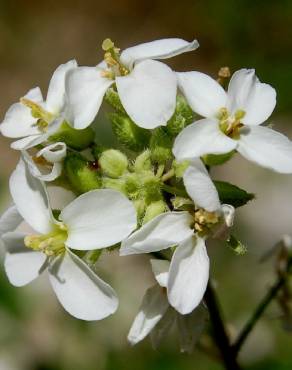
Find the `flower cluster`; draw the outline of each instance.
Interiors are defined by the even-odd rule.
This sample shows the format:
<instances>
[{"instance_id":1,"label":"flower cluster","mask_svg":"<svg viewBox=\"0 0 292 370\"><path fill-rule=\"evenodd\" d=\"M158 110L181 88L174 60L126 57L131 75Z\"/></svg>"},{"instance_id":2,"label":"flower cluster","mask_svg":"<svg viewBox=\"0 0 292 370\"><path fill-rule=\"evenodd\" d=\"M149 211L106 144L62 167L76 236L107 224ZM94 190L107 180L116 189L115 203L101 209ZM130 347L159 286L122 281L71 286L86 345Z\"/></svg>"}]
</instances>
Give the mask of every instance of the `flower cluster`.
<instances>
[{"instance_id":1,"label":"flower cluster","mask_svg":"<svg viewBox=\"0 0 292 370\"><path fill-rule=\"evenodd\" d=\"M210 170L213 165L223 164L238 153L254 163L281 173L292 173L292 143L283 135L262 124L269 118L276 105L276 92L272 87L259 81L252 69L242 69L234 73L230 80L228 71L216 81L203 73L195 71L177 73L161 61L198 48L198 41L188 42L181 39L165 39L142 44L120 51L110 39L103 41L104 60L95 67L78 66L75 59L59 66L53 74L45 100L38 86L32 89L9 108L0 127L1 134L14 140L10 147L20 151L20 160L10 179L10 192L14 203L2 216L0 222L0 234L6 249L5 268L9 281L16 286L27 285L47 269L50 282L60 303L71 315L84 320L100 320L114 313L118 306L118 298L113 288L97 275L99 258L102 253L116 251L122 256L134 254L149 254L156 284L147 290L139 312L130 330L128 338L133 345L150 334L154 347L174 322L178 327L182 349L189 352L203 328L208 315L203 301L209 277L209 261L206 245L207 240L216 238L224 241L239 254L244 252L244 246L229 232L233 224L235 208L246 204L254 196L234 185L210 179ZM99 111L102 105L107 106L107 118L116 142L110 147L105 145L104 138L97 134ZM71 203L52 208L56 201L54 193L47 191L53 184L74 193Z\"/></svg>"}]
</instances>

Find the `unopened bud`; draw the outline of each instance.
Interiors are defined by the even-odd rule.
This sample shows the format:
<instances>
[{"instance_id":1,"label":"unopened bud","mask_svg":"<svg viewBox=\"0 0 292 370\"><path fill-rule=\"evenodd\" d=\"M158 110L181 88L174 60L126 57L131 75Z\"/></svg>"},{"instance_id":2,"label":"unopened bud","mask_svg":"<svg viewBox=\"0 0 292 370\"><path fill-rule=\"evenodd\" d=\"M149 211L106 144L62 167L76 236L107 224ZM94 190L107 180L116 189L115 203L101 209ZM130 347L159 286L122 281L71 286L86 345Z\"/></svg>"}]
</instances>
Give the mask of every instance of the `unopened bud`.
<instances>
[{"instance_id":1,"label":"unopened bud","mask_svg":"<svg viewBox=\"0 0 292 370\"><path fill-rule=\"evenodd\" d=\"M147 223L148 222L155 217L162 213L166 211L167 207L167 206L163 200L158 200L160 201L152 202L146 209L145 214L143 220L143 224Z\"/></svg>"},{"instance_id":2,"label":"unopened bud","mask_svg":"<svg viewBox=\"0 0 292 370\"><path fill-rule=\"evenodd\" d=\"M127 148L134 151L138 152L145 149L148 145L150 137L150 131L139 127L127 116L123 114L113 113L109 115L109 117L112 123L112 127L113 131L117 138L119 142Z\"/></svg>"},{"instance_id":3,"label":"unopened bud","mask_svg":"<svg viewBox=\"0 0 292 370\"><path fill-rule=\"evenodd\" d=\"M104 151L101 155L99 159L99 164L103 172L108 176L112 178L118 178L122 176L126 171L128 167L128 160L126 156L121 152L118 150L113 149L109 149L109 150Z\"/></svg>"},{"instance_id":4,"label":"unopened bud","mask_svg":"<svg viewBox=\"0 0 292 370\"><path fill-rule=\"evenodd\" d=\"M71 153L64 159L64 169L65 175L72 187L77 193L81 194L87 192L91 190L101 188L101 179L97 171L91 168L88 164L88 161L84 157L77 153Z\"/></svg>"},{"instance_id":5,"label":"unopened bud","mask_svg":"<svg viewBox=\"0 0 292 370\"><path fill-rule=\"evenodd\" d=\"M172 154L173 138L168 135L166 131L162 128L160 127L155 130L152 135L150 142L151 157L152 161L159 163L164 163L172 158Z\"/></svg>"},{"instance_id":6,"label":"unopened bud","mask_svg":"<svg viewBox=\"0 0 292 370\"><path fill-rule=\"evenodd\" d=\"M148 150L146 150L137 157L134 164L134 171L138 172L147 171L151 170L152 166L150 157L151 155L150 151Z\"/></svg>"},{"instance_id":7,"label":"unopened bud","mask_svg":"<svg viewBox=\"0 0 292 370\"><path fill-rule=\"evenodd\" d=\"M51 136L50 136L49 140L53 142L64 142L68 146L76 150L82 150L87 148L94 140L95 134L93 130L89 127L84 129L78 130L73 128L65 121L64 121L58 131Z\"/></svg>"}]
</instances>

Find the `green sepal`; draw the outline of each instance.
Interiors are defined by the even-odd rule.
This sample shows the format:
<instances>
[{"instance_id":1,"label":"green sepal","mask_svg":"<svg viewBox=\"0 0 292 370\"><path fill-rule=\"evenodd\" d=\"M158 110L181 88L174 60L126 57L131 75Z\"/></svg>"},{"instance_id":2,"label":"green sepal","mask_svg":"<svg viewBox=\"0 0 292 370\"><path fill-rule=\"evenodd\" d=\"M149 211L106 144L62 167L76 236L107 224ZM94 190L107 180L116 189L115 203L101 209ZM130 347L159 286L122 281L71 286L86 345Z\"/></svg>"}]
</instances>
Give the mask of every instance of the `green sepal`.
<instances>
[{"instance_id":1,"label":"green sepal","mask_svg":"<svg viewBox=\"0 0 292 370\"><path fill-rule=\"evenodd\" d=\"M93 130L89 127L79 130L72 128L65 120L61 125L58 131L49 137L49 141L56 142L64 142L68 146L76 150L82 150L87 148L94 142L95 134Z\"/></svg>"},{"instance_id":2,"label":"green sepal","mask_svg":"<svg viewBox=\"0 0 292 370\"><path fill-rule=\"evenodd\" d=\"M152 168L151 158L151 154L149 150L147 148L147 150L143 152L138 156L136 158L133 166L133 170L136 172L150 171Z\"/></svg>"},{"instance_id":3,"label":"green sepal","mask_svg":"<svg viewBox=\"0 0 292 370\"><path fill-rule=\"evenodd\" d=\"M86 159L82 155L78 153L69 153L66 157L64 161L64 172L67 179L70 184L75 192L79 194L85 193L91 190L100 188L102 184L101 179L99 173L96 169L90 167L90 165Z\"/></svg>"},{"instance_id":4,"label":"green sepal","mask_svg":"<svg viewBox=\"0 0 292 370\"><path fill-rule=\"evenodd\" d=\"M150 141L150 145L151 157L152 161L157 163L159 164L163 164L167 161L172 159L173 157L172 153L173 139L166 131L164 127L160 127L154 130Z\"/></svg>"},{"instance_id":5,"label":"green sepal","mask_svg":"<svg viewBox=\"0 0 292 370\"><path fill-rule=\"evenodd\" d=\"M105 96L105 101L109 104L119 113L126 114L126 112L120 100L118 93L115 89L111 87L107 89Z\"/></svg>"},{"instance_id":6,"label":"green sepal","mask_svg":"<svg viewBox=\"0 0 292 370\"><path fill-rule=\"evenodd\" d=\"M230 235L229 239L226 242L227 246L233 250L236 254L241 256L245 254L246 254L247 250L246 246L242 244L240 240L237 239L234 235Z\"/></svg>"},{"instance_id":7,"label":"green sepal","mask_svg":"<svg viewBox=\"0 0 292 370\"><path fill-rule=\"evenodd\" d=\"M236 152L235 150L228 153L218 155L210 154L203 156L203 162L208 166L215 166L224 164L226 162L231 159Z\"/></svg>"},{"instance_id":8,"label":"green sepal","mask_svg":"<svg viewBox=\"0 0 292 370\"><path fill-rule=\"evenodd\" d=\"M227 182L221 181L214 181L214 184L218 192L221 203L223 203L231 205L235 207L236 208L244 205L255 198L255 195L244 190L234 185Z\"/></svg>"},{"instance_id":9,"label":"green sepal","mask_svg":"<svg viewBox=\"0 0 292 370\"><path fill-rule=\"evenodd\" d=\"M151 134L149 130L144 129L137 126L127 115L118 113L110 113L108 116L112 124L112 128L115 135L118 141L128 149L138 152L144 150L148 146Z\"/></svg>"},{"instance_id":10,"label":"green sepal","mask_svg":"<svg viewBox=\"0 0 292 370\"><path fill-rule=\"evenodd\" d=\"M180 132L188 125L194 121L195 115L194 113L188 104L186 100L182 95L178 95L177 98L175 111L173 115L167 123L166 130L170 135L175 136Z\"/></svg>"}]
</instances>

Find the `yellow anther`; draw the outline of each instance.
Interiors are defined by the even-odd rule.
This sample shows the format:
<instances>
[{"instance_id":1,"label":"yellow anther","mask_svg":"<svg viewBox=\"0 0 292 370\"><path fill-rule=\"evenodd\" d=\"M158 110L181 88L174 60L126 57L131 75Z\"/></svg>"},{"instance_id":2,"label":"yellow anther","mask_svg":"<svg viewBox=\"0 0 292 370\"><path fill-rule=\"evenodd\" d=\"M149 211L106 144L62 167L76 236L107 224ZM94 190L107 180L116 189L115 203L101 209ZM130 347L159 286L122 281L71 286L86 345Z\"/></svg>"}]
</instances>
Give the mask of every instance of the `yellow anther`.
<instances>
[{"instance_id":1,"label":"yellow anther","mask_svg":"<svg viewBox=\"0 0 292 370\"><path fill-rule=\"evenodd\" d=\"M203 209L196 209L194 215L194 228L197 232L201 234L205 234L215 225L220 221L220 219L219 215L215 212L209 212Z\"/></svg>"},{"instance_id":2,"label":"yellow anther","mask_svg":"<svg viewBox=\"0 0 292 370\"><path fill-rule=\"evenodd\" d=\"M234 115L230 115L227 109L225 108L221 108L218 115L219 123L220 130L226 135L234 139L238 139L240 135L240 129L243 125L241 122L242 118L246 115L245 111L241 110L237 110Z\"/></svg>"},{"instance_id":3,"label":"yellow anther","mask_svg":"<svg viewBox=\"0 0 292 370\"><path fill-rule=\"evenodd\" d=\"M33 117L38 119L36 123L36 125L42 132L46 131L47 127L52 120L53 120L54 116L53 114L47 111L42 107L38 104L26 98L22 98L21 97L20 102L26 106L31 109L31 114Z\"/></svg>"},{"instance_id":4,"label":"yellow anther","mask_svg":"<svg viewBox=\"0 0 292 370\"><path fill-rule=\"evenodd\" d=\"M65 251L65 242L67 238L67 229L65 225L61 224L61 225L57 227L54 231L45 235L30 235L25 237L24 242L25 246L36 251L44 252L48 256L59 255Z\"/></svg>"}]
</instances>

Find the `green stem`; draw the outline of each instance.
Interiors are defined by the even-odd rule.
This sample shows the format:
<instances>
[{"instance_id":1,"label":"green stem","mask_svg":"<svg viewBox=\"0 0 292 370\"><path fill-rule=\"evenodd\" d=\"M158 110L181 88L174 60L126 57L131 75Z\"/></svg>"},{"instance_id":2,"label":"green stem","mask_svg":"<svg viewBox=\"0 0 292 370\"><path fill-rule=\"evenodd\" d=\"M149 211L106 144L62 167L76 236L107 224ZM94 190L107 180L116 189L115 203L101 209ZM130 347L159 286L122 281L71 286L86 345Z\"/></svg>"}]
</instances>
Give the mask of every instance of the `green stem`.
<instances>
[{"instance_id":1,"label":"green stem","mask_svg":"<svg viewBox=\"0 0 292 370\"><path fill-rule=\"evenodd\" d=\"M164 184L163 183L162 188L163 190L171 194L176 195L183 197L187 197L188 196L186 192L184 190L176 188L176 187L171 186Z\"/></svg>"},{"instance_id":2,"label":"green stem","mask_svg":"<svg viewBox=\"0 0 292 370\"><path fill-rule=\"evenodd\" d=\"M162 176L161 180L163 181L161 182L164 182L168 180L174 176L175 174L175 173L174 169L172 169L170 170Z\"/></svg>"}]
</instances>

